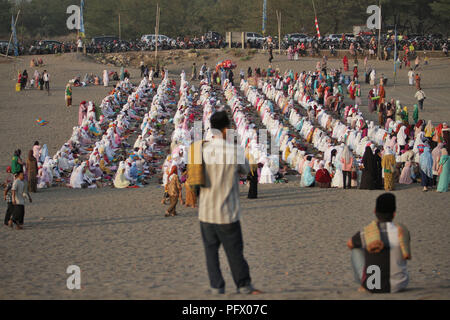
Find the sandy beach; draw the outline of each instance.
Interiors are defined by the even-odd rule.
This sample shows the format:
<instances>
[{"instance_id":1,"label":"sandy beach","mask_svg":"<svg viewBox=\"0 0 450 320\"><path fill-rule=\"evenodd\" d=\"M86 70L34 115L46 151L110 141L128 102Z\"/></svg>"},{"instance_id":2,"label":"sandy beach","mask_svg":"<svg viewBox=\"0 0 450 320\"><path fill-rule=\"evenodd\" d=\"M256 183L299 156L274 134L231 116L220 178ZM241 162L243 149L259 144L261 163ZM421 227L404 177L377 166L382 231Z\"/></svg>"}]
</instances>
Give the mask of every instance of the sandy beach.
<instances>
[{"instance_id":1,"label":"sandy beach","mask_svg":"<svg viewBox=\"0 0 450 320\"><path fill-rule=\"evenodd\" d=\"M358 284L354 283L346 241L374 218L375 200L383 191L301 188L297 177L289 176L288 184L259 185L259 199L247 200L247 186L241 186L242 225L246 255L254 285L266 293L257 297L237 295L225 255L221 249L221 262L227 293L220 297L207 295L208 279L197 211L178 205L178 217L164 218L165 207L160 204L162 190L154 177L146 188L121 190L110 188L74 190L60 187L41 190L33 195L33 204L26 203L25 228L22 232L0 227L0 264L5 271L0 274L0 299L450 299L450 244L449 193L423 192L420 185L396 185L397 209L396 221L404 223L411 232L412 259L408 264L411 279L407 292L374 295L357 292ZM51 95L35 89L15 92L14 70L27 70L30 76L35 70L29 68L30 56L24 56L16 66L8 60L0 59L0 71L4 76L0 83L0 182L4 181L6 168L10 162L14 150L20 147L24 156L36 140L48 146L50 157L68 140L78 120L78 104L84 100L92 100L98 105L111 89L99 85L73 89L73 107L66 108L64 98L64 86L70 78L87 73L101 74L104 69L119 71L118 67L107 67L81 55L67 54L43 56L45 67L51 75ZM448 102L450 98L450 59L436 58L421 70L422 85L427 97L421 119L430 119L435 123L450 121ZM389 78L386 97L398 99L409 107L411 119L415 89L407 85L407 70L403 69L398 74L395 88L392 80L393 62L368 61L370 65ZM249 66L267 68L267 55L257 54L250 60L242 61L220 51L206 61L210 67L226 57L236 60L235 78L237 83L240 68L246 71ZM306 58L299 61L288 61L286 56L276 55L272 66L283 71L290 67L298 72L313 69L318 59ZM168 65L170 77L179 83L180 70L184 69L189 78L192 63L203 64L202 57ZM66 286L66 268L77 264L81 269L81 290L68 290ZM366 119L376 120L376 114L368 114L367 105L368 85L362 84L363 111ZM129 67L133 84L139 82L140 71ZM330 68L342 66L341 60L328 60ZM35 121L38 116L50 123L46 126L40 127ZM6 203L2 201L2 222Z\"/></svg>"}]
</instances>

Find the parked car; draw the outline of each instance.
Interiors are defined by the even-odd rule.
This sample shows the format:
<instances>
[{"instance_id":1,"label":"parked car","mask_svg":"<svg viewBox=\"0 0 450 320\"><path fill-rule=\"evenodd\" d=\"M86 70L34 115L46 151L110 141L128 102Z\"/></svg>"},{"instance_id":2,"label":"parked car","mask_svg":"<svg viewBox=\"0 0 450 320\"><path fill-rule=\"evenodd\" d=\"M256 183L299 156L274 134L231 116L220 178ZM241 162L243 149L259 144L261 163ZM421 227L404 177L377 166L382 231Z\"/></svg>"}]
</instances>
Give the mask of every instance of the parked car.
<instances>
[{"instance_id":1,"label":"parked car","mask_svg":"<svg viewBox=\"0 0 450 320\"><path fill-rule=\"evenodd\" d=\"M329 41L340 41L342 39L342 35L340 34L330 34L324 38L324 40Z\"/></svg>"},{"instance_id":2,"label":"parked car","mask_svg":"<svg viewBox=\"0 0 450 320\"><path fill-rule=\"evenodd\" d=\"M345 35L345 39L348 41L354 41L355 39L355 35L350 33L346 33Z\"/></svg>"},{"instance_id":3,"label":"parked car","mask_svg":"<svg viewBox=\"0 0 450 320\"><path fill-rule=\"evenodd\" d=\"M294 34L289 34L285 35L284 40L284 41L288 42L290 41L296 43L301 42L299 43L306 42L311 42L312 40L308 35L304 34L296 33L292 33Z\"/></svg>"},{"instance_id":4,"label":"parked car","mask_svg":"<svg viewBox=\"0 0 450 320\"><path fill-rule=\"evenodd\" d=\"M222 35L217 32L213 31L206 32L204 36L205 40L213 41L217 41L222 40L224 39Z\"/></svg>"},{"instance_id":5,"label":"parked car","mask_svg":"<svg viewBox=\"0 0 450 320\"><path fill-rule=\"evenodd\" d=\"M116 41L117 42L121 40L118 37L114 36L99 36L92 38L91 42L93 45L102 44L108 43Z\"/></svg>"},{"instance_id":6,"label":"parked car","mask_svg":"<svg viewBox=\"0 0 450 320\"><path fill-rule=\"evenodd\" d=\"M164 35L158 35L158 43L164 43L175 46L176 45L176 41ZM155 44L156 35L152 34L147 34L149 35L144 35L140 38L142 42L146 42L148 44Z\"/></svg>"},{"instance_id":7,"label":"parked car","mask_svg":"<svg viewBox=\"0 0 450 320\"><path fill-rule=\"evenodd\" d=\"M245 34L247 41L249 41L259 43L263 43L265 40L265 38L260 34L252 32L246 32L246 36Z\"/></svg>"},{"instance_id":8,"label":"parked car","mask_svg":"<svg viewBox=\"0 0 450 320\"><path fill-rule=\"evenodd\" d=\"M9 51L8 55L14 55L14 45L11 43L9 46L9 50L8 47L9 41L4 40L0 40L0 53L7 55L6 54L7 49Z\"/></svg>"},{"instance_id":9,"label":"parked car","mask_svg":"<svg viewBox=\"0 0 450 320\"><path fill-rule=\"evenodd\" d=\"M62 43L58 41L54 40L41 40L33 43L29 50L29 54L47 54L58 53L62 51Z\"/></svg>"}]
</instances>

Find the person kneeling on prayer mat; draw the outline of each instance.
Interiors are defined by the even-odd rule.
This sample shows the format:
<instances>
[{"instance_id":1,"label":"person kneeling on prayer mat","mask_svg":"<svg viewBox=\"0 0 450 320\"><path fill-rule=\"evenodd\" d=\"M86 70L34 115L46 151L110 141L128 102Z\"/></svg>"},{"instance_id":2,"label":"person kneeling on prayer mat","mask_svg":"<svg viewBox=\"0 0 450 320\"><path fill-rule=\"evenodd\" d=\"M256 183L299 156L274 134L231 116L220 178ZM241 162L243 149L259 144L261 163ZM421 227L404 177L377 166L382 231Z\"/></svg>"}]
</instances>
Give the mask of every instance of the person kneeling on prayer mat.
<instances>
[{"instance_id":1,"label":"person kneeling on prayer mat","mask_svg":"<svg viewBox=\"0 0 450 320\"><path fill-rule=\"evenodd\" d=\"M331 181L332 179L328 170L324 168L324 163L322 160L319 165L319 169L316 173L315 178L315 180L320 188L331 188Z\"/></svg>"}]
</instances>

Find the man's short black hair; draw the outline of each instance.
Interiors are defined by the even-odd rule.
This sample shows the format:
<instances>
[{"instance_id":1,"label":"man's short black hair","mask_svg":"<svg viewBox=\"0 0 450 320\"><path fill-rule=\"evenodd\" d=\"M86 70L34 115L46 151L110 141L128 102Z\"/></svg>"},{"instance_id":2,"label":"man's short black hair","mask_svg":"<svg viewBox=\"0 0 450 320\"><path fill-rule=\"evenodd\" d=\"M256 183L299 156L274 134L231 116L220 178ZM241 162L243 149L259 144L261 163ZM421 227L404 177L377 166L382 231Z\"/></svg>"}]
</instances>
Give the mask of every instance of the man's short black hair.
<instances>
[{"instance_id":1,"label":"man's short black hair","mask_svg":"<svg viewBox=\"0 0 450 320\"><path fill-rule=\"evenodd\" d=\"M390 222L393 220L394 214L396 210L396 199L394 194L390 193L384 193L377 198L376 203L376 207L375 211L377 217L380 222Z\"/></svg>"},{"instance_id":2,"label":"man's short black hair","mask_svg":"<svg viewBox=\"0 0 450 320\"><path fill-rule=\"evenodd\" d=\"M224 111L218 111L213 114L210 119L211 127L213 129L222 130L229 127L230 125L230 121L228 116L226 112Z\"/></svg>"}]
</instances>

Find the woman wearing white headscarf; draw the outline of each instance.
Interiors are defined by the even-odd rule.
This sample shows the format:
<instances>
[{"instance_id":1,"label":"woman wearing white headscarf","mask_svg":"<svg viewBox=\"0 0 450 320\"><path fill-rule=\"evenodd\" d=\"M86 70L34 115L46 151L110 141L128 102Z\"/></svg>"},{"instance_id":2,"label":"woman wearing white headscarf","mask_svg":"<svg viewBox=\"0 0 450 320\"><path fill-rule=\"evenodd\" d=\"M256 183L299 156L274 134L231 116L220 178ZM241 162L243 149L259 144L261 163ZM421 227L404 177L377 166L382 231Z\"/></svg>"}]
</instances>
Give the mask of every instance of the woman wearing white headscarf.
<instances>
[{"instance_id":1,"label":"woman wearing white headscarf","mask_svg":"<svg viewBox=\"0 0 450 320\"><path fill-rule=\"evenodd\" d=\"M109 79L108 72L109 71L105 70L103 72L103 81L104 87L108 87L109 85Z\"/></svg>"},{"instance_id":2,"label":"woman wearing white headscarf","mask_svg":"<svg viewBox=\"0 0 450 320\"><path fill-rule=\"evenodd\" d=\"M266 157L263 161L260 162L264 163L264 165L261 171L261 174L259 182L261 184L270 184L275 182L275 178L271 170L270 171L269 161Z\"/></svg>"},{"instance_id":3,"label":"woman wearing white headscarf","mask_svg":"<svg viewBox=\"0 0 450 320\"><path fill-rule=\"evenodd\" d=\"M121 161L114 180L114 184L115 188L121 189L122 188L127 188L130 184L130 183L125 177L125 162L123 161Z\"/></svg>"},{"instance_id":4,"label":"woman wearing white headscarf","mask_svg":"<svg viewBox=\"0 0 450 320\"><path fill-rule=\"evenodd\" d=\"M48 157L48 148L46 144L45 143L40 151L40 156L39 161L42 163L44 163L46 158Z\"/></svg>"},{"instance_id":5,"label":"woman wearing white headscarf","mask_svg":"<svg viewBox=\"0 0 450 320\"><path fill-rule=\"evenodd\" d=\"M370 74L370 85L374 86L375 84L376 77L376 73L375 69L372 69L371 73Z\"/></svg>"},{"instance_id":6,"label":"woman wearing white headscarf","mask_svg":"<svg viewBox=\"0 0 450 320\"><path fill-rule=\"evenodd\" d=\"M83 163L72 171L72 174L70 180L70 186L75 189L76 188L82 188L82 184L84 183L83 174L84 176L84 171L86 164L84 161Z\"/></svg>"}]
</instances>

